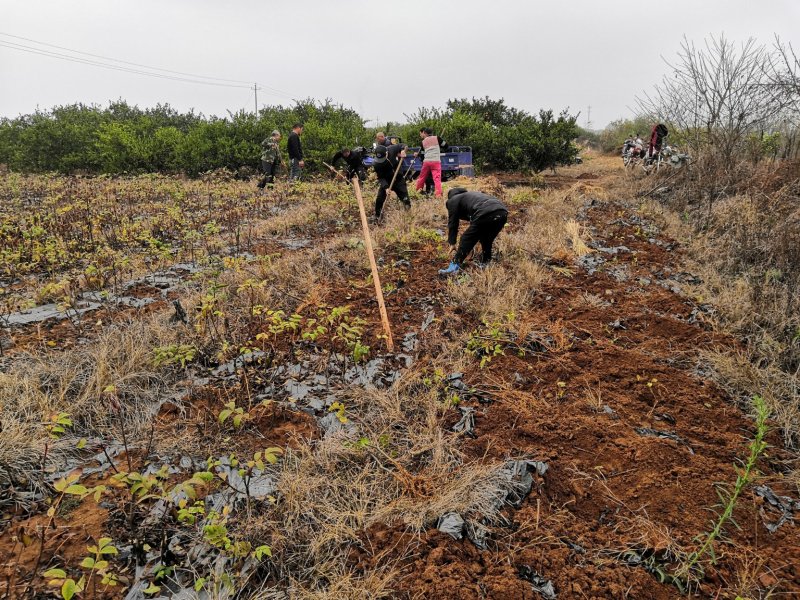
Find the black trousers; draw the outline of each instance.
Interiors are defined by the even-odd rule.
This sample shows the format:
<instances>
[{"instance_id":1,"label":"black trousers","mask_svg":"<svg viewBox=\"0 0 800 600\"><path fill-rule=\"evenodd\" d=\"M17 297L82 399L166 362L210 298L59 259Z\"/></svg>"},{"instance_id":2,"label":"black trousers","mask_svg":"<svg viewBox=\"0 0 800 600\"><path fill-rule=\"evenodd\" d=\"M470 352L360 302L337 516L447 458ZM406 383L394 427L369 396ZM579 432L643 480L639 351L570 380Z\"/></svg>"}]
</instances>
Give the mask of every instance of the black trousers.
<instances>
[{"instance_id":1,"label":"black trousers","mask_svg":"<svg viewBox=\"0 0 800 600\"><path fill-rule=\"evenodd\" d=\"M264 188L268 184L273 184L275 175L277 172L280 161L276 159L270 162L262 160L261 163L261 167L264 174L258 185L259 188Z\"/></svg>"},{"instance_id":2,"label":"black trousers","mask_svg":"<svg viewBox=\"0 0 800 600\"><path fill-rule=\"evenodd\" d=\"M480 262L487 263L492 259L492 248L494 240L506 224L508 214L506 210L498 210L484 216L476 221L472 221L466 231L462 234L459 245L453 260L458 264L462 263L479 241L482 248L482 256Z\"/></svg>"},{"instance_id":3,"label":"black trousers","mask_svg":"<svg viewBox=\"0 0 800 600\"><path fill-rule=\"evenodd\" d=\"M354 177L358 177L360 183L363 183L366 179L367 175L363 165L361 168L353 169L348 167L346 171L346 176L349 181Z\"/></svg>"},{"instance_id":4,"label":"black trousers","mask_svg":"<svg viewBox=\"0 0 800 600\"><path fill-rule=\"evenodd\" d=\"M391 180L383 179L378 179L379 187L375 205L375 213L376 217L380 217L382 212ZM411 206L408 196L408 191L406 183L402 177L398 176L395 180L391 189L397 194L400 200L407 209Z\"/></svg>"},{"instance_id":5,"label":"black trousers","mask_svg":"<svg viewBox=\"0 0 800 600\"><path fill-rule=\"evenodd\" d=\"M435 190L435 184L432 173L429 173L424 183L424 194L429 195L433 194Z\"/></svg>"}]
</instances>

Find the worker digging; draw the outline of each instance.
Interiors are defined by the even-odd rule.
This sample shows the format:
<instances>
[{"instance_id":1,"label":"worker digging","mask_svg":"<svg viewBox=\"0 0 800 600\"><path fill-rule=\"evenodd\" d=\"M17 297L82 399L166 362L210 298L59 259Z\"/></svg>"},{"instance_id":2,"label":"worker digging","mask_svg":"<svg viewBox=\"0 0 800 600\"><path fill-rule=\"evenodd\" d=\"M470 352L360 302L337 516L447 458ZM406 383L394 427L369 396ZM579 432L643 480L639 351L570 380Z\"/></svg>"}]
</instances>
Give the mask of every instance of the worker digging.
<instances>
[{"instance_id":1,"label":"worker digging","mask_svg":"<svg viewBox=\"0 0 800 600\"><path fill-rule=\"evenodd\" d=\"M406 209L410 209L411 205L405 180L397 175L406 155L404 144L393 144L387 147L380 144L375 147L373 164L378 180L379 187L375 202L375 222L381 221L383 208L389 190L394 191Z\"/></svg>"},{"instance_id":2,"label":"worker digging","mask_svg":"<svg viewBox=\"0 0 800 600\"><path fill-rule=\"evenodd\" d=\"M346 170L345 174L348 181L357 176L362 184L366 179L366 172L363 161L365 149L361 147L357 147L352 149L345 147L335 154L331 160L331 164L334 168L339 160L344 160L346 166Z\"/></svg>"},{"instance_id":3,"label":"worker digging","mask_svg":"<svg viewBox=\"0 0 800 600\"><path fill-rule=\"evenodd\" d=\"M462 187L457 187L449 190L446 205L448 213L448 242L453 253L452 259L447 268L438 271L440 275L449 275L458 273L463 262L479 241L481 245L482 252L479 263L482 267L488 265L492 258L492 249L494 241L507 222L508 209L499 199L481 192L468 190ZM456 246L460 221L469 221L469 226L461 236L460 243Z\"/></svg>"},{"instance_id":4,"label":"worker digging","mask_svg":"<svg viewBox=\"0 0 800 600\"><path fill-rule=\"evenodd\" d=\"M372 150L359 146L352 148L344 147L333 156L330 163L322 163L340 179L352 184L359 183L358 192L367 179L366 165L371 164L377 176L378 189L375 201L374 223L382 223L384 205L390 192L394 192L406 210L411 207L406 180L415 165L420 165L415 186L417 193L432 187L436 198L443 197L442 178L444 156L450 149L443 139L435 135L432 128L424 127L419 130L422 145L415 153L406 171L401 174L407 154L407 146L397 137L377 132ZM507 223L508 209L498 198L478 191L470 191L462 187L450 189L445 204L448 215L447 236L451 254L451 262L437 273L444 276L460 273L463 264L472 254L474 248L480 241L481 249L477 262L483 268L492 261L494 241ZM276 130L262 144L264 151L261 158L264 176L257 186L262 188L273 183L276 170L280 162L279 142L281 134ZM302 124L295 124L287 143L290 159L289 180L294 181L299 179L304 163L300 139L303 129ZM457 245L460 221L467 221L469 225ZM335 165L341 161L345 163L344 173L337 170Z\"/></svg>"}]
</instances>

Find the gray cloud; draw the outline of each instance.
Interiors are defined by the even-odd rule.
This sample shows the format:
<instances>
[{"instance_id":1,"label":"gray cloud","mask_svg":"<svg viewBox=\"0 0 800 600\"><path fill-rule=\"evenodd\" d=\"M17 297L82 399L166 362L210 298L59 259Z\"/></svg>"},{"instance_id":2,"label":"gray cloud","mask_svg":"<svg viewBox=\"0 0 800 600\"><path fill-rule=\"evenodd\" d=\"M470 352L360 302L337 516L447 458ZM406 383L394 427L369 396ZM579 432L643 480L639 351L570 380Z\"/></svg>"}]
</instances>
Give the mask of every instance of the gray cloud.
<instances>
[{"instance_id":1,"label":"gray cloud","mask_svg":"<svg viewBox=\"0 0 800 600\"><path fill-rule=\"evenodd\" d=\"M1 31L83 51L163 68L224 78L259 82L259 104L291 103L291 98L329 98L357 109L366 119L399 120L420 106L441 106L449 97L504 96L510 105L533 111L543 108L581 110L581 124L585 124L589 104L594 126L601 127L615 118L629 115L635 94L656 84L666 69L661 57L673 57L684 34L698 41L712 32L740 40L752 36L770 44L774 33L800 47L800 4L787 0L758 3L744 1L603 2L582 0L568 2L461 0L457 2L303 1L270 1L150 0L126 1L0 0ZM253 106L253 91L190 84L101 69L0 47L0 116L12 116L75 101L104 104L119 97L144 107L162 103L215 115Z\"/></svg>"}]
</instances>

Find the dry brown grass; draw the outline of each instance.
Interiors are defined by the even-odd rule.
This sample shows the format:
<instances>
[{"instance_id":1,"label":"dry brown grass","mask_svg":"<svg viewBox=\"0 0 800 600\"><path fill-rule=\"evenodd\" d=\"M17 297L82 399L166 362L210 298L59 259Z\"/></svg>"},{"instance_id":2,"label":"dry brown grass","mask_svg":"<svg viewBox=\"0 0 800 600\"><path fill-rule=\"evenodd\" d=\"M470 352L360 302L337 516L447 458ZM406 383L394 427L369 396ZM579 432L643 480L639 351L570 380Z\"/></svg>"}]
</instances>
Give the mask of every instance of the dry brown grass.
<instances>
[{"instance_id":1,"label":"dry brown grass","mask_svg":"<svg viewBox=\"0 0 800 600\"><path fill-rule=\"evenodd\" d=\"M758 395L764 398L773 419L781 429L786 445L795 448L800 447L800 379L773 366L759 366L754 358L743 353L727 352L711 350L701 352L700 357L702 362L710 367L712 379L733 398L739 401L744 408L748 409L753 396Z\"/></svg>"},{"instance_id":2,"label":"dry brown grass","mask_svg":"<svg viewBox=\"0 0 800 600\"><path fill-rule=\"evenodd\" d=\"M41 479L40 467L47 437L43 424L55 413L64 412L70 415L74 426L61 442L51 442L49 457L57 464L59 457L74 450L75 436L108 435L119 440L118 424L122 420L131 439L149 425L161 399L165 397L174 378L170 373L153 367L153 349L174 340L176 332L155 319L111 325L90 344L67 353L54 353L17 356L8 369L0 374L0 420L3 434L0 438L0 480L17 481L21 478L34 484ZM115 410L108 400L108 390L112 387L120 409Z\"/></svg>"},{"instance_id":3,"label":"dry brown grass","mask_svg":"<svg viewBox=\"0 0 800 600\"><path fill-rule=\"evenodd\" d=\"M346 403L359 431L352 435L341 433L288 453L282 463L276 496L279 500L272 514L244 527L257 539L269 539L278 576L285 581L292 581L298 598L333 598L339 590L359 589L363 595L346 597L382 597L391 593L391 583L396 574L392 569L404 556L404 549L390 549L394 558L376 570L369 570L355 578L347 569L347 551L350 546L364 546L366 530L399 526L411 532L420 532L435 525L438 518L451 510L461 513L470 526L477 529L501 519L498 501L515 485L501 475L499 464L464 464L457 449L457 434L447 432L441 423L446 408L436 388L427 387L422 372L407 371L390 390L356 390Z\"/></svg>"},{"instance_id":4,"label":"dry brown grass","mask_svg":"<svg viewBox=\"0 0 800 600\"><path fill-rule=\"evenodd\" d=\"M330 600L353 599L376 600L396 597L394 587L395 582L398 575L397 569L392 565L387 565L376 569L368 570L363 574L358 574L345 570L337 571L325 583L325 587L310 589L306 587L307 583L291 578L286 583L286 591L266 588L259 590L242 592L242 597L254 600L285 600L289 598L300 600Z\"/></svg>"},{"instance_id":5,"label":"dry brown grass","mask_svg":"<svg viewBox=\"0 0 800 600\"><path fill-rule=\"evenodd\" d=\"M734 560L735 579L728 585L725 591L730 597L751 600L766 600L784 595L774 592L781 579L781 573L772 571L768 565L768 559L753 554L746 554ZM776 583L769 584L770 580ZM765 581L769 585L763 585Z\"/></svg>"},{"instance_id":6,"label":"dry brown grass","mask_svg":"<svg viewBox=\"0 0 800 600\"><path fill-rule=\"evenodd\" d=\"M474 270L465 279L451 279L447 284L448 294L453 302L480 319L489 322L499 321L511 313L519 314L533 302L535 294L549 279L548 269L529 259L520 258L513 264L495 264L480 271Z\"/></svg>"},{"instance_id":7,"label":"dry brown grass","mask_svg":"<svg viewBox=\"0 0 800 600\"><path fill-rule=\"evenodd\" d=\"M687 268L703 282L686 290L696 302L711 304L716 310L715 315L704 317L716 328L746 342L746 350L741 353L705 352L701 359L711 366L716 382L746 408L755 394L763 396L788 445L795 448L800 447L800 398L798 394L800 371L800 293L800 212L797 201L800 190L800 162L784 161L778 163L742 164L718 174L704 169L687 171L685 177L674 177L667 183L671 190L656 201L651 199L640 203L640 213L650 218L670 236L682 243L687 251ZM651 188L659 186L656 179L647 182Z\"/></svg>"},{"instance_id":8,"label":"dry brown grass","mask_svg":"<svg viewBox=\"0 0 800 600\"><path fill-rule=\"evenodd\" d=\"M585 189L584 184L578 184L567 190L548 189L538 193L534 196L528 196L517 190L517 198L522 199L522 211L510 220L506 231L499 239L501 249L506 249L511 256L526 255L541 259L549 258L566 259L589 251L585 243L588 233L575 219L576 212L586 201L597 196L587 196L578 190Z\"/></svg>"},{"instance_id":9,"label":"dry brown grass","mask_svg":"<svg viewBox=\"0 0 800 600\"><path fill-rule=\"evenodd\" d=\"M584 240L588 235L587 228L582 226L576 221L571 219L566 222L565 227L567 233L570 239L572 250L578 258L594 251L588 246Z\"/></svg>"},{"instance_id":10,"label":"dry brown grass","mask_svg":"<svg viewBox=\"0 0 800 600\"><path fill-rule=\"evenodd\" d=\"M656 523L645 513L640 513L629 516L621 516L615 527L615 531L628 549L641 551L646 550L651 550L657 553L659 557L669 561L680 561L685 560L687 554L669 527Z\"/></svg>"}]
</instances>

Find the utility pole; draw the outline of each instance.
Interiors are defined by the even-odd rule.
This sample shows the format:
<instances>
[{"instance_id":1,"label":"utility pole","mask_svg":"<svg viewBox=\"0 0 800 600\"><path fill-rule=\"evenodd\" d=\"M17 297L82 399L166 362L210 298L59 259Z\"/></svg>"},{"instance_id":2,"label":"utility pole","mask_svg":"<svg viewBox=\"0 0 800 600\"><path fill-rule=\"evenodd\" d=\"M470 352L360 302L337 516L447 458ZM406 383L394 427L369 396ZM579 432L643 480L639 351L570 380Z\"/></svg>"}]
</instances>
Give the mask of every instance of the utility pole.
<instances>
[{"instance_id":1,"label":"utility pole","mask_svg":"<svg viewBox=\"0 0 800 600\"><path fill-rule=\"evenodd\" d=\"M586 126L587 130L592 128L591 127L591 105L588 106L587 115L587 119Z\"/></svg>"},{"instance_id":2,"label":"utility pole","mask_svg":"<svg viewBox=\"0 0 800 600\"><path fill-rule=\"evenodd\" d=\"M254 83L253 89L254 93L255 107L255 113L257 117L258 115L258 107L257 92L259 88L258 89L257 83Z\"/></svg>"}]
</instances>

